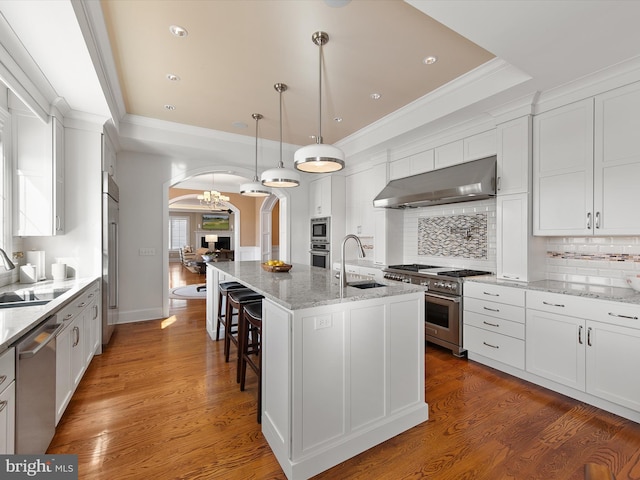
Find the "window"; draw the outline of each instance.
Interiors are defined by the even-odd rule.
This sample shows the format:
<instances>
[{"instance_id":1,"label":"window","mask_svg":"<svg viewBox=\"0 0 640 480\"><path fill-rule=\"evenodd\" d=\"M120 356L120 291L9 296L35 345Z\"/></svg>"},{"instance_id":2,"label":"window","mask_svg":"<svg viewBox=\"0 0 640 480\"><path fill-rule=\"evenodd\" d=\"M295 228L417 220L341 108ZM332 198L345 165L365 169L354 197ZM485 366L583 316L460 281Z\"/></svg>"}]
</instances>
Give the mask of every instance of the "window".
<instances>
[{"instance_id":1,"label":"window","mask_svg":"<svg viewBox=\"0 0 640 480\"><path fill-rule=\"evenodd\" d=\"M169 221L169 250L176 250L188 244L189 232L189 217L177 216L170 216Z\"/></svg>"}]
</instances>

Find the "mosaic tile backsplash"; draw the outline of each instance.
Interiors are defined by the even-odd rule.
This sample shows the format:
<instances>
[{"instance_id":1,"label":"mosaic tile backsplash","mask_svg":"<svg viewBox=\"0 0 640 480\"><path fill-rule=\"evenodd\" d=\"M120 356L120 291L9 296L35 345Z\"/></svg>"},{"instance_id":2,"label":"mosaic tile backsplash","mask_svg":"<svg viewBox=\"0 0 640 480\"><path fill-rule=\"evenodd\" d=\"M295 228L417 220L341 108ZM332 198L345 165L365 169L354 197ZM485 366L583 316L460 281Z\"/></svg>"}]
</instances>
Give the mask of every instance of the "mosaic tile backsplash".
<instances>
[{"instance_id":1,"label":"mosaic tile backsplash","mask_svg":"<svg viewBox=\"0 0 640 480\"><path fill-rule=\"evenodd\" d=\"M467 258L472 259L488 259L488 237L487 216L486 212L469 215L457 215L422 217L418 219L418 255Z\"/></svg>"}]
</instances>

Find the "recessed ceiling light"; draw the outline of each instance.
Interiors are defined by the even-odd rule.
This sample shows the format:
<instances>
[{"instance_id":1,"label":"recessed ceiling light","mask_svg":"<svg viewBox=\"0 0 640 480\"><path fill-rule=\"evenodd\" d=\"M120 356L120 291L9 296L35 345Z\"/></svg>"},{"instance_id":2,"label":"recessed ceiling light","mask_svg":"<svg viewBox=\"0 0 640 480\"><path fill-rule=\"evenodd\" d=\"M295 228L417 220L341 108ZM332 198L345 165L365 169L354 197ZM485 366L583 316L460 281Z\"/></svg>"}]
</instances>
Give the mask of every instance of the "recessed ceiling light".
<instances>
[{"instance_id":1,"label":"recessed ceiling light","mask_svg":"<svg viewBox=\"0 0 640 480\"><path fill-rule=\"evenodd\" d=\"M381 94L377 93L373 93L369 95L372 100L379 100L381 98Z\"/></svg>"},{"instance_id":2,"label":"recessed ceiling light","mask_svg":"<svg viewBox=\"0 0 640 480\"><path fill-rule=\"evenodd\" d=\"M245 122L241 121L234 121L232 124L233 127L238 128L247 128L248 126Z\"/></svg>"},{"instance_id":3,"label":"recessed ceiling light","mask_svg":"<svg viewBox=\"0 0 640 480\"><path fill-rule=\"evenodd\" d=\"M174 105L166 104L165 103L164 107L166 110L171 111L176 109L176 107Z\"/></svg>"},{"instance_id":4,"label":"recessed ceiling light","mask_svg":"<svg viewBox=\"0 0 640 480\"><path fill-rule=\"evenodd\" d=\"M185 37L188 35L188 31L184 28L180 26L176 25L171 25L169 28L170 32L174 35L178 37Z\"/></svg>"},{"instance_id":5,"label":"recessed ceiling light","mask_svg":"<svg viewBox=\"0 0 640 480\"><path fill-rule=\"evenodd\" d=\"M171 81L179 81L180 79L180 77L174 74L170 74L170 73L166 75L166 78Z\"/></svg>"},{"instance_id":6,"label":"recessed ceiling light","mask_svg":"<svg viewBox=\"0 0 640 480\"><path fill-rule=\"evenodd\" d=\"M433 64L437 61L437 57L433 56L428 56L423 59L423 63L426 65L430 65Z\"/></svg>"}]
</instances>

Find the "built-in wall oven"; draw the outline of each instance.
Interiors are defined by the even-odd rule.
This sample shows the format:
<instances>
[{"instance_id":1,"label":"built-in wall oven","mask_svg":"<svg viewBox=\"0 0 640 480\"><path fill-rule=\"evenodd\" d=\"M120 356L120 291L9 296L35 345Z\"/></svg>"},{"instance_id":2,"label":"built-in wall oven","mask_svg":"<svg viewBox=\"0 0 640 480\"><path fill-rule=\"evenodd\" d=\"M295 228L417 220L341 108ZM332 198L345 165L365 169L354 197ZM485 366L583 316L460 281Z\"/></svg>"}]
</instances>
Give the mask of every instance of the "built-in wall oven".
<instances>
[{"instance_id":1,"label":"built-in wall oven","mask_svg":"<svg viewBox=\"0 0 640 480\"><path fill-rule=\"evenodd\" d=\"M329 244L331 240L330 239L330 217L319 217L317 218L312 218L310 221L310 239L312 244L316 243L323 244Z\"/></svg>"},{"instance_id":2,"label":"built-in wall oven","mask_svg":"<svg viewBox=\"0 0 640 480\"><path fill-rule=\"evenodd\" d=\"M312 243L310 251L310 262L311 266L323 268L330 268L330 245L327 243Z\"/></svg>"},{"instance_id":3,"label":"built-in wall oven","mask_svg":"<svg viewBox=\"0 0 640 480\"><path fill-rule=\"evenodd\" d=\"M407 265L393 265L384 270L384 278L425 286L425 336L426 340L451 350L455 356L462 356L465 352L462 340L462 289L464 277L490 274L492 272L415 264Z\"/></svg>"},{"instance_id":4,"label":"built-in wall oven","mask_svg":"<svg viewBox=\"0 0 640 480\"><path fill-rule=\"evenodd\" d=\"M310 265L323 268L330 268L330 217L319 217L310 219Z\"/></svg>"}]
</instances>

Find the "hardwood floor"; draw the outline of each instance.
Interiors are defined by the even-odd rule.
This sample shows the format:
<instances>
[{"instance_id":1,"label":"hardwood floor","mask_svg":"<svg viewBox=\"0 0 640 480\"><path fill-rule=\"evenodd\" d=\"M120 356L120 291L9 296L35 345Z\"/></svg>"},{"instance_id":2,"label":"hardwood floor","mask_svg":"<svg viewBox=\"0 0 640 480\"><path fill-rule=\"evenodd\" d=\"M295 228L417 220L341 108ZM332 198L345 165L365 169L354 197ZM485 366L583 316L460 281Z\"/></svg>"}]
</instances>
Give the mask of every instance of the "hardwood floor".
<instances>
[{"instance_id":1,"label":"hardwood floor","mask_svg":"<svg viewBox=\"0 0 640 480\"><path fill-rule=\"evenodd\" d=\"M235 362L224 363L221 341L211 341L205 331L204 300L171 300L171 318L118 326L105 353L94 358L60 423L47 453L74 453L79 455L79 479L286 479L255 421L257 383L251 372L247 375L247 389L241 393L235 379ZM453 357L450 353L429 344L425 360L427 376L426 397L430 407L430 420L315 477L319 479L433 479L437 480L496 479L584 479L584 464L590 462L607 466L615 473L617 480L640 479L640 425L469 361ZM190 273L179 264L171 264L171 286L204 282L204 276Z\"/></svg>"}]
</instances>

